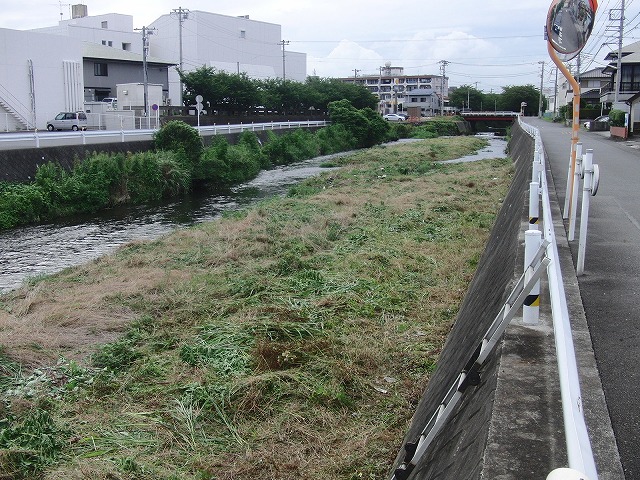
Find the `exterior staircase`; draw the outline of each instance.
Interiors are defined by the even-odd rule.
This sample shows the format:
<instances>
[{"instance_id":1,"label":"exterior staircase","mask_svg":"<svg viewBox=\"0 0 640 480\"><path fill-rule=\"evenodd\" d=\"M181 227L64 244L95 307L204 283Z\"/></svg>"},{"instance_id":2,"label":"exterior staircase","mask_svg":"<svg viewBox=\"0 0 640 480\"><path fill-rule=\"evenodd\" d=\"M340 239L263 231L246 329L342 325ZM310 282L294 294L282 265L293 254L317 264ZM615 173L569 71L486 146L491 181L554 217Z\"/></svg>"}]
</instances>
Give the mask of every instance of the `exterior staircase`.
<instances>
[{"instance_id":1,"label":"exterior staircase","mask_svg":"<svg viewBox=\"0 0 640 480\"><path fill-rule=\"evenodd\" d=\"M19 105L23 108L16 108L5 98L5 94L8 93L5 89L0 87L0 108L6 112L17 124L19 129L30 130L36 128L29 119L31 115L27 108L22 105Z\"/></svg>"}]
</instances>

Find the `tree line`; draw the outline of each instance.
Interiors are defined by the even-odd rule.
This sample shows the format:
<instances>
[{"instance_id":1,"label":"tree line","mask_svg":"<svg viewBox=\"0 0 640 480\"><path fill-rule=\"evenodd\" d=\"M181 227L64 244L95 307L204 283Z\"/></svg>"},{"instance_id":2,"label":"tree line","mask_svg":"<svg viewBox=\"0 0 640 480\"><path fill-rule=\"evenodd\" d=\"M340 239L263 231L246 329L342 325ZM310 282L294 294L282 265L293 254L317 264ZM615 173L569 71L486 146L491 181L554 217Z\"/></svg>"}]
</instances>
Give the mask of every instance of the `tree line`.
<instances>
[{"instance_id":1,"label":"tree line","mask_svg":"<svg viewBox=\"0 0 640 480\"><path fill-rule=\"evenodd\" d=\"M280 79L253 79L244 73L231 74L205 65L195 70L187 73L179 71L184 88L183 99L185 106L196 105L196 95L202 95L204 109L210 113L229 114L251 112L257 113L270 112L289 115L315 113L324 115L328 113L328 106L331 102L346 99L357 109L371 108L376 111L378 98L362 86L345 83L338 79L310 77L303 83Z\"/></svg>"},{"instance_id":2,"label":"tree line","mask_svg":"<svg viewBox=\"0 0 640 480\"><path fill-rule=\"evenodd\" d=\"M305 114L312 112L323 115L328 114L328 106L331 102L346 99L357 109L369 108L377 112L378 98L364 86L345 82L335 78L308 77L304 83L280 79L253 79L244 73L235 74L219 71L212 67L204 66L187 73L179 71L184 87L183 99L185 106L195 105L197 95L202 95L204 108L210 113L229 114L250 112L254 113ZM485 93L468 84L449 89L449 105L461 110L467 108L476 111L520 111L522 102L526 102L525 113L537 115L540 101L540 90L532 85L502 87L502 93ZM547 107L547 101L543 97L543 112Z\"/></svg>"},{"instance_id":3,"label":"tree line","mask_svg":"<svg viewBox=\"0 0 640 480\"><path fill-rule=\"evenodd\" d=\"M485 93L477 89L470 85L462 85L458 87L450 89L449 98L449 102L450 106L455 107L461 110L469 108L474 111L520 111L522 102L526 102L525 111L525 115L537 115L539 110L540 94L540 90L532 85L502 87L502 93ZM546 110L548 105L546 100L543 96L543 112Z\"/></svg>"}]
</instances>

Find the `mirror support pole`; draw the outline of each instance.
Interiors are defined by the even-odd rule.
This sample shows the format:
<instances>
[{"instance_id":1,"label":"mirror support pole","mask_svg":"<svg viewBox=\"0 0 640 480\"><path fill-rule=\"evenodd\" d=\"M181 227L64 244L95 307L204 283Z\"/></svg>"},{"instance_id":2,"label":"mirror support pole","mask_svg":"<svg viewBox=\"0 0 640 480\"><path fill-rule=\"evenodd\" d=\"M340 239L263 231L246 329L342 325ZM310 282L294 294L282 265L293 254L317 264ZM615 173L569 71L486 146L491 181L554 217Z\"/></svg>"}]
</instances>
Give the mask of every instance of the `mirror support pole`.
<instances>
[{"instance_id":1,"label":"mirror support pole","mask_svg":"<svg viewBox=\"0 0 640 480\"><path fill-rule=\"evenodd\" d=\"M580 87L578 83L564 64L558 57L550 42L547 42L549 55L560 71L571 85L574 93L573 100L573 111L572 140L569 173L567 177L567 187L565 193L565 207L563 216L565 219L575 215L576 207L571 200L573 197L573 191L575 187L576 159L576 153L579 136L580 121L579 117L580 107Z\"/></svg>"}]
</instances>

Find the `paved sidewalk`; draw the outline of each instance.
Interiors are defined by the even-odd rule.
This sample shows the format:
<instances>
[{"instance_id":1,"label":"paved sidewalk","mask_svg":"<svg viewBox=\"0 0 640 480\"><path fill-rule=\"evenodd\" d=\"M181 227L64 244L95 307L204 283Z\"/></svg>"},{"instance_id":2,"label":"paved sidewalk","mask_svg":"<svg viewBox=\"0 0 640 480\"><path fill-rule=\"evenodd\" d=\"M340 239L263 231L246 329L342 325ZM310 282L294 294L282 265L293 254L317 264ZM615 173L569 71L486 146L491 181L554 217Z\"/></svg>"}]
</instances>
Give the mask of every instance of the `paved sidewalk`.
<instances>
[{"instance_id":1,"label":"paved sidewalk","mask_svg":"<svg viewBox=\"0 0 640 480\"><path fill-rule=\"evenodd\" d=\"M608 138L608 133L590 132L580 129L580 140L584 150L593 148L594 160L600 167L600 187L597 195L591 198L585 266L585 274L578 278L579 289L600 376L626 480L640 480L640 422L639 375L636 365L640 352L637 306L640 295L640 169L640 141L632 139L626 141ZM564 204L572 132L570 128L528 117L524 120L540 130L556 189L558 203L562 208ZM576 229L576 240L569 244L575 266L578 250L577 240L581 224L579 218Z\"/></svg>"}]
</instances>

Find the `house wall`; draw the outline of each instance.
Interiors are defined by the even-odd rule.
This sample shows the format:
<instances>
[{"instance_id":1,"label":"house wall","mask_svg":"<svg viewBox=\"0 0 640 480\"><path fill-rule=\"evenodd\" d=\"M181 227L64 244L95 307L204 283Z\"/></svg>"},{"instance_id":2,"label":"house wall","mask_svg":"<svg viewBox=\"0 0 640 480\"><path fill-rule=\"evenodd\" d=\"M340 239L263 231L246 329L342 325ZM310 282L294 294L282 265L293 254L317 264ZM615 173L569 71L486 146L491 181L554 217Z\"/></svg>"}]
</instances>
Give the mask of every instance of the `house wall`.
<instances>
[{"instance_id":1,"label":"house wall","mask_svg":"<svg viewBox=\"0 0 640 480\"><path fill-rule=\"evenodd\" d=\"M28 118L32 116L32 105L29 75L29 60L33 65L33 82L35 94L35 127L45 130L47 121L61 111L78 109L82 104L83 81L82 76L82 45L73 39L62 36L6 29L0 29L0 98L13 108ZM0 105L0 130L5 131L17 128L16 122L11 120L6 107Z\"/></svg>"}]
</instances>

